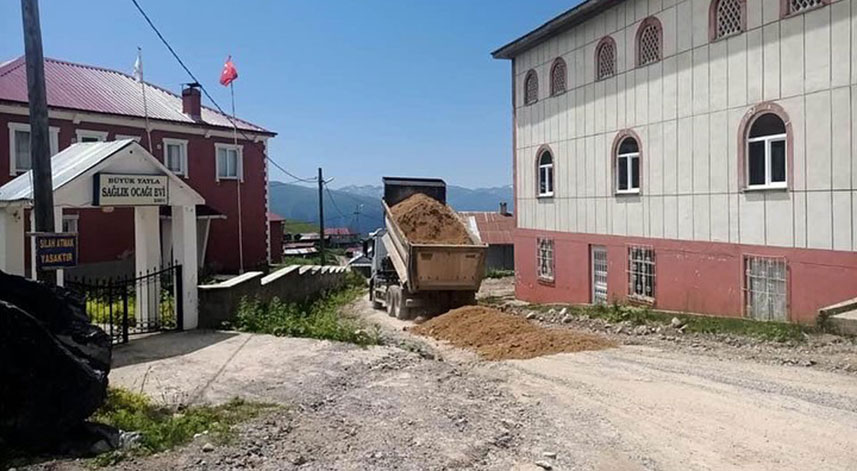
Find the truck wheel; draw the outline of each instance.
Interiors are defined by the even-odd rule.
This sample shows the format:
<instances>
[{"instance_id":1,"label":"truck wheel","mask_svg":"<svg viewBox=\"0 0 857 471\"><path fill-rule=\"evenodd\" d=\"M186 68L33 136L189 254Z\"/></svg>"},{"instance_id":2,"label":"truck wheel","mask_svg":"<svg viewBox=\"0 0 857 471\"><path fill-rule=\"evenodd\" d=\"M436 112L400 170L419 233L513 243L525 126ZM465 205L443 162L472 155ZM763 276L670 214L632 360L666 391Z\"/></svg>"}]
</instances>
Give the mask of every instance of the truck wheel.
<instances>
[{"instance_id":1,"label":"truck wheel","mask_svg":"<svg viewBox=\"0 0 857 471\"><path fill-rule=\"evenodd\" d=\"M396 314L396 318L400 320L411 320L411 309L407 305L407 296L405 291L400 291L397 293Z\"/></svg>"},{"instance_id":2,"label":"truck wheel","mask_svg":"<svg viewBox=\"0 0 857 471\"><path fill-rule=\"evenodd\" d=\"M387 292L387 314L395 318L397 314L397 310L398 296L399 290L397 286L391 286Z\"/></svg>"}]
</instances>

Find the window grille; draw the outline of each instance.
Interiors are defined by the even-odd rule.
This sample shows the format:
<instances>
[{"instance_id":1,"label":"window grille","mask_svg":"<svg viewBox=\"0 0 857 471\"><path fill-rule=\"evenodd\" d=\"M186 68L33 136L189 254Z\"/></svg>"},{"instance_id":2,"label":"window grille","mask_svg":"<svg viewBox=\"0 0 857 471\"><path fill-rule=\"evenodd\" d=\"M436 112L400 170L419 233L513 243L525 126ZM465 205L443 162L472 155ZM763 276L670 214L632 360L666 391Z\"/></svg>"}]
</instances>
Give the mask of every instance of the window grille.
<instances>
[{"instance_id":1,"label":"window grille","mask_svg":"<svg viewBox=\"0 0 857 471\"><path fill-rule=\"evenodd\" d=\"M542 280L549 281L554 281L554 243L552 239L538 239L537 250L538 277Z\"/></svg>"},{"instance_id":2,"label":"window grille","mask_svg":"<svg viewBox=\"0 0 857 471\"><path fill-rule=\"evenodd\" d=\"M535 103L538 99L538 78L536 72L532 70L530 70L527 75L525 81L525 104L529 105Z\"/></svg>"},{"instance_id":3,"label":"window grille","mask_svg":"<svg viewBox=\"0 0 857 471\"><path fill-rule=\"evenodd\" d=\"M745 266L746 316L756 320L771 321L786 321L788 316L787 289L787 264L785 258L775 257L745 256Z\"/></svg>"},{"instance_id":4,"label":"window grille","mask_svg":"<svg viewBox=\"0 0 857 471\"><path fill-rule=\"evenodd\" d=\"M629 297L650 301L654 300L655 294L655 260L654 249L650 246L639 246L633 245L628 247L628 265Z\"/></svg>"},{"instance_id":5,"label":"window grille","mask_svg":"<svg viewBox=\"0 0 857 471\"><path fill-rule=\"evenodd\" d=\"M810 9L823 4L823 0L789 0L789 13L796 13Z\"/></svg>"},{"instance_id":6,"label":"window grille","mask_svg":"<svg viewBox=\"0 0 857 471\"><path fill-rule=\"evenodd\" d=\"M567 69L564 61L558 58L554 63L551 72L551 96L566 92Z\"/></svg>"},{"instance_id":7,"label":"window grille","mask_svg":"<svg viewBox=\"0 0 857 471\"><path fill-rule=\"evenodd\" d=\"M597 49L597 79L600 80L616 74L616 58L615 45L611 38L605 38Z\"/></svg>"},{"instance_id":8,"label":"window grille","mask_svg":"<svg viewBox=\"0 0 857 471\"><path fill-rule=\"evenodd\" d=\"M661 57L661 34L660 27L656 20L643 22L638 38L638 65L642 66L659 61Z\"/></svg>"},{"instance_id":9,"label":"window grille","mask_svg":"<svg viewBox=\"0 0 857 471\"><path fill-rule=\"evenodd\" d=\"M743 31L743 18L744 12L742 6L741 0L721 0L717 3L716 12L716 24L715 39L722 38Z\"/></svg>"}]
</instances>

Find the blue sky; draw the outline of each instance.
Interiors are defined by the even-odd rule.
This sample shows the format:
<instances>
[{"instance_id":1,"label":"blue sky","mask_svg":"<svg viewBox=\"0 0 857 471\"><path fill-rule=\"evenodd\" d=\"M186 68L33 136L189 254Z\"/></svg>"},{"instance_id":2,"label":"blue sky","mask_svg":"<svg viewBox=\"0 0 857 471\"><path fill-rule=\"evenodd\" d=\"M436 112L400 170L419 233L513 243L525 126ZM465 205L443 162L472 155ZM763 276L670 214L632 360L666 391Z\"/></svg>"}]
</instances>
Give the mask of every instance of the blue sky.
<instances>
[{"instance_id":1,"label":"blue sky","mask_svg":"<svg viewBox=\"0 0 857 471\"><path fill-rule=\"evenodd\" d=\"M324 167L326 177L334 177L333 187L354 184L379 184L381 175L439 176L448 182L473 188L511 184L510 72L508 61L492 60L490 52L579 2L572 0L382 0L278 1L222 0L190 1L138 0L183 59L223 107L229 104L228 90L216 83L225 57L231 53L241 76L235 83L238 116L280 133L270 144L270 157L298 176L313 176L318 166ZM189 79L139 15L130 0L40 0L44 49L47 56L131 72L137 45L143 48L146 80L176 91ZM23 54L19 1L0 1L0 61ZM285 175L272 169L272 179L289 180Z\"/></svg>"}]
</instances>

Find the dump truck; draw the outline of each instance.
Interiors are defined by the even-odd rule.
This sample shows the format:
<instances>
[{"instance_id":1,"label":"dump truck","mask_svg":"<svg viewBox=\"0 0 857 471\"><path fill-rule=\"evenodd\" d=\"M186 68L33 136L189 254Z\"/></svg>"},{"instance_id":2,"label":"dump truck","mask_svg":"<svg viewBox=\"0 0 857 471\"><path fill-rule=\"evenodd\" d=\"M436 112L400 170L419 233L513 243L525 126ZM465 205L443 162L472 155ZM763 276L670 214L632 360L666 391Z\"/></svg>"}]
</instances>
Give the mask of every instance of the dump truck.
<instances>
[{"instance_id":1,"label":"dump truck","mask_svg":"<svg viewBox=\"0 0 857 471\"><path fill-rule=\"evenodd\" d=\"M440 179L383 177L384 192L382 202L385 214L385 226L373 233L365 252L372 253L372 265L370 282L370 297L376 309L386 309L389 314L400 319L411 319L419 316L431 317L462 306L475 304L475 296L481 284L484 273L485 253L487 247L459 216L458 221L467 232L471 243L463 245L411 243L399 226L390 208L418 192L446 205L446 183Z\"/></svg>"}]
</instances>

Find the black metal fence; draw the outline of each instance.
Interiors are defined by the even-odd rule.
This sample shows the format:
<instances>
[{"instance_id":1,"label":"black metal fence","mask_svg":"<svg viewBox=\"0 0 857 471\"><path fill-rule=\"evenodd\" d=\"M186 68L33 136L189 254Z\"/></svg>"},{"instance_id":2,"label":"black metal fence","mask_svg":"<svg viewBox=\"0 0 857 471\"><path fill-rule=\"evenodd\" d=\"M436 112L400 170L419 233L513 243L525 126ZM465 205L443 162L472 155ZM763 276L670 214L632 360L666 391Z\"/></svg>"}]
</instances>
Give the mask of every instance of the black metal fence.
<instances>
[{"instance_id":1,"label":"black metal fence","mask_svg":"<svg viewBox=\"0 0 857 471\"><path fill-rule=\"evenodd\" d=\"M69 289L79 292L85 297L87 315L92 323L99 326L113 339L113 343L127 343L130 335L155 332L166 330L182 329L182 265L171 265L153 270L148 270L140 273L135 277L123 277L102 279L92 278L66 279L64 284Z\"/></svg>"}]
</instances>

